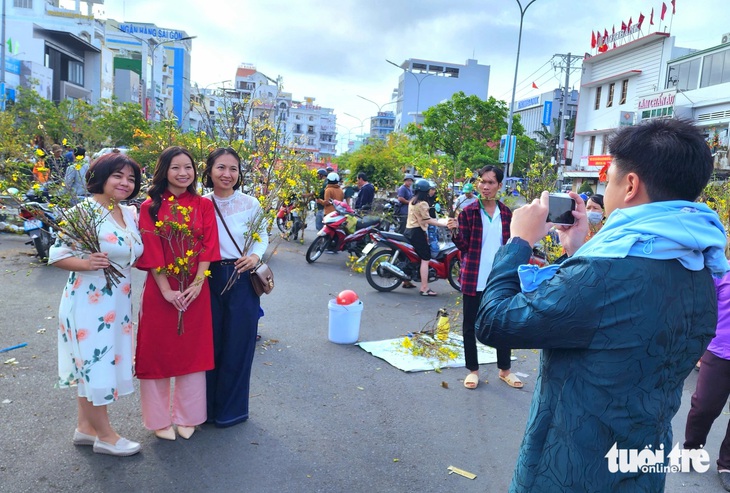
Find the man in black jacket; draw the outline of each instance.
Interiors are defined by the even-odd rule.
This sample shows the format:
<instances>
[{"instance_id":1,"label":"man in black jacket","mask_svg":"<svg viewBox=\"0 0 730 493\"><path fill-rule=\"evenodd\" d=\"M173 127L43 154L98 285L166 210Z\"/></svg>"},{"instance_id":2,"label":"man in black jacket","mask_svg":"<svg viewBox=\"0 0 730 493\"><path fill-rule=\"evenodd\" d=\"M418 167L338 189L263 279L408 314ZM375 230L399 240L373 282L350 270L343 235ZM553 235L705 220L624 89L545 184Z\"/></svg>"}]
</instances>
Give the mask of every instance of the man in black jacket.
<instances>
[{"instance_id":1,"label":"man in black jacket","mask_svg":"<svg viewBox=\"0 0 730 493\"><path fill-rule=\"evenodd\" d=\"M357 174L357 182L359 190L355 205L356 210L368 211L372 208L372 204L374 199L375 190L373 185L367 181L367 175L363 171Z\"/></svg>"}]
</instances>

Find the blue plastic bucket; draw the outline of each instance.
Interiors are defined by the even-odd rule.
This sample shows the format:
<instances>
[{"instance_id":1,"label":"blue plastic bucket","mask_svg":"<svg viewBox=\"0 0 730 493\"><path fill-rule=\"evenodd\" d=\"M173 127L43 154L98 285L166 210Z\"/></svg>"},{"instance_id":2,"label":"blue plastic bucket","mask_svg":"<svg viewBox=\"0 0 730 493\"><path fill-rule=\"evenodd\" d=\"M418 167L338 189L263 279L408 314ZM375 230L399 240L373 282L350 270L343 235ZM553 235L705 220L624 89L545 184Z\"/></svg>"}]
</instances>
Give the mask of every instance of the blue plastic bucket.
<instances>
[{"instance_id":1,"label":"blue plastic bucket","mask_svg":"<svg viewBox=\"0 0 730 493\"><path fill-rule=\"evenodd\" d=\"M328 304L329 312L329 324L328 337L331 342L339 344L354 344L359 339L359 329L363 308L363 304L360 300L349 305L341 305L337 304L335 299L331 299Z\"/></svg>"}]
</instances>

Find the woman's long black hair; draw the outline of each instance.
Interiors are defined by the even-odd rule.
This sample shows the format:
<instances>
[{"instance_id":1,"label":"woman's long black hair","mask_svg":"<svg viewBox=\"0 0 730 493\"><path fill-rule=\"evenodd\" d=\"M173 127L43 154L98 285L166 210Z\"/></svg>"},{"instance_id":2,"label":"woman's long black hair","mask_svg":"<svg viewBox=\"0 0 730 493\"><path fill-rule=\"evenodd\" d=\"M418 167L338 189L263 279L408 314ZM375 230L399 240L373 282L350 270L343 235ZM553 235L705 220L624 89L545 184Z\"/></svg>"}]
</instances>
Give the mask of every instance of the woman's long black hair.
<instances>
[{"instance_id":1,"label":"woman's long black hair","mask_svg":"<svg viewBox=\"0 0 730 493\"><path fill-rule=\"evenodd\" d=\"M429 195L429 191L431 190L421 191L420 190L415 192L412 199L411 200L411 204L415 205L416 204L422 201L428 201Z\"/></svg>"},{"instance_id":2,"label":"woman's long black hair","mask_svg":"<svg viewBox=\"0 0 730 493\"><path fill-rule=\"evenodd\" d=\"M196 184L197 186L197 168L192 154L185 148L178 146L172 146L162 151L158 159L152 180L152 184L149 189L148 193L152 201L149 211L152 218L155 223L158 219L158 214L162 200L162 195L168 188L168 181L167 176L173 157L183 154L189 158L193 166L194 176L191 184L187 187L187 191L194 195L197 195Z\"/></svg>"}]
</instances>

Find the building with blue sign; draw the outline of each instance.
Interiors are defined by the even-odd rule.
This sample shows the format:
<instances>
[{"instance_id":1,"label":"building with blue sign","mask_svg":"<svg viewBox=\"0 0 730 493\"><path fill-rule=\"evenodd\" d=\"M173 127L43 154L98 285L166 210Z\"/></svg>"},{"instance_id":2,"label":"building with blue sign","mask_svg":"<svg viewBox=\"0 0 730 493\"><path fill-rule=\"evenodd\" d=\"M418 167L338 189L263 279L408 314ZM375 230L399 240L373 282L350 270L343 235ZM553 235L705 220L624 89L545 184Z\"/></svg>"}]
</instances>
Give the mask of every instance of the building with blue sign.
<instances>
[{"instance_id":1,"label":"building with blue sign","mask_svg":"<svg viewBox=\"0 0 730 493\"><path fill-rule=\"evenodd\" d=\"M515 102L514 114L520 116L520 121L525 130L525 135L533 139L538 139L537 132L543 129L543 125L548 128L549 133L555 133L558 129L555 128L555 121L560 121L563 101L563 90L558 88L554 90L537 95ZM575 117L577 111L579 91L575 90L568 91L568 97L566 113L567 119L571 119Z\"/></svg>"}]
</instances>

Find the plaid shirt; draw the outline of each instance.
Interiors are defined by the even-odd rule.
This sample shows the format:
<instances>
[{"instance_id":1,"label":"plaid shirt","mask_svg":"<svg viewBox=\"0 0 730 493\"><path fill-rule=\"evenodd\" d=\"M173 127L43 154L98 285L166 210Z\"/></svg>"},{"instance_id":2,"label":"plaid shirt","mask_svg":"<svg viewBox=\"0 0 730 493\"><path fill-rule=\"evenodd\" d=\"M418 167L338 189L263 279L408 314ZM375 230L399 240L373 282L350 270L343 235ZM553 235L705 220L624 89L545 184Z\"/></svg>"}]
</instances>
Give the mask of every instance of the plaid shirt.
<instances>
[{"instance_id":1,"label":"plaid shirt","mask_svg":"<svg viewBox=\"0 0 730 493\"><path fill-rule=\"evenodd\" d=\"M458 216L458 234L453 237L454 243L461 252L461 270L460 279L462 294L476 296L476 292L479 269L479 264L481 256L483 227L480 210L480 205L478 201L466 207ZM502 226L502 245L506 244L510 236L510 225L512 217L512 210L497 200Z\"/></svg>"}]
</instances>

